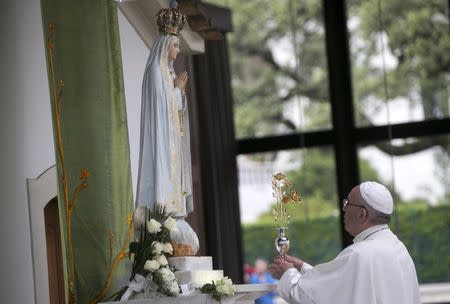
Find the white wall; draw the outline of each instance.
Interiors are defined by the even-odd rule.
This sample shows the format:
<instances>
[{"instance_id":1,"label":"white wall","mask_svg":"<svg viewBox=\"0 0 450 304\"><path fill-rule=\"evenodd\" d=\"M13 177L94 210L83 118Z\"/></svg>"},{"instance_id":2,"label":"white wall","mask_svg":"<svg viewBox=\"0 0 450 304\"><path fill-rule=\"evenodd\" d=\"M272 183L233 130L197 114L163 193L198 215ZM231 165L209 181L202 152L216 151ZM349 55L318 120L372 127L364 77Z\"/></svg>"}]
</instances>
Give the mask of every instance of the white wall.
<instances>
[{"instance_id":1,"label":"white wall","mask_svg":"<svg viewBox=\"0 0 450 304\"><path fill-rule=\"evenodd\" d=\"M26 178L34 178L54 163L54 154L51 124L50 107L43 40L42 23L39 0L3 0L0 19L0 26L2 46L0 50L0 99L1 103L0 116L1 151L1 201L0 224L1 233L0 242L0 303L34 303L34 295L29 220L26 182Z\"/></svg>"},{"instance_id":2,"label":"white wall","mask_svg":"<svg viewBox=\"0 0 450 304\"><path fill-rule=\"evenodd\" d=\"M129 134L130 148L130 153L132 174L133 188L133 197L135 198L139 160L140 121L141 103L141 93L142 81L146 62L150 51L141 39L123 14L119 11L119 19L120 37L122 53L122 60L124 79Z\"/></svg>"},{"instance_id":3,"label":"white wall","mask_svg":"<svg viewBox=\"0 0 450 304\"><path fill-rule=\"evenodd\" d=\"M0 215L0 303L34 303L34 292L29 218L26 179L36 177L55 163L50 105L40 4L40 0L3 0L0 12L0 26L2 45L0 49L0 160L1 179L0 188L2 193ZM136 187L139 146L140 100L142 77L149 51L124 16L119 10L119 19L122 49L130 144L133 185L134 194Z\"/></svg>"}]
</instances>

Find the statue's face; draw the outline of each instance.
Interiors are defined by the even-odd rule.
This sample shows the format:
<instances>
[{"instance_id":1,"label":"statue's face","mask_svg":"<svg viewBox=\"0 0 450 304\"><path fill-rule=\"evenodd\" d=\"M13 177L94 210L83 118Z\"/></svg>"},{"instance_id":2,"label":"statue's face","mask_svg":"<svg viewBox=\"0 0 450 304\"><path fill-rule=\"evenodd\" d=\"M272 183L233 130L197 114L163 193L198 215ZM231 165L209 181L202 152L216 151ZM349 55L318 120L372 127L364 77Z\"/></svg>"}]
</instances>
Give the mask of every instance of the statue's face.
<instances>
[{"instance_id":1,"label":"statue's face","mask_svg":"<svg viewBox=\"0 0 450 304\"><path fill-rule=\"evenodd\" d=\"M169 48L168 55L168 59L171 61L175 60L177 56L180 51L180 43L178 38L173 40L172 40L170 45Z\"/></svg>"}]
</instances>

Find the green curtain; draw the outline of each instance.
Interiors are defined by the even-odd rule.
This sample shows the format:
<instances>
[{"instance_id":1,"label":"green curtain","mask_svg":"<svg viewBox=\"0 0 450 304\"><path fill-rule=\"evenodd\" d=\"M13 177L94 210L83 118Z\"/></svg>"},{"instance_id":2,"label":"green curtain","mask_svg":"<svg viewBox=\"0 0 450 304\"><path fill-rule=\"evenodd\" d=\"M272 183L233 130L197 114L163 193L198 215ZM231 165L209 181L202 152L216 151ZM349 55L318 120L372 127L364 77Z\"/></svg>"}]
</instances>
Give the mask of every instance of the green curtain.
<instances>
[{"instance_id":1,"label":"green curtain","mask_svg":"<svg viewBox=\"0 0 450 304\"><path fill-rule=\"evenodd\" d=\"M126 239L128 229L127 216L132 210L133 206L129 147L117 12L116 2L110 0L41 0L41 4L45 41L49 38L47 29L50 23L54 25L54 62L56 79L64 81L61 103L61 121L62 137L70 194L80 182L80 170L84 168L90 172L87 188L80 192L73 214L73 245L75 261L75 286L77 303L86 303L100 291L106 279L109 265L109 232L113 232L113 256L117 253ZM115 271L112 283L107 295L120 288L127 278L123 261ZM65 236L65 211L60 180L58 197L65 251L67 247ZM57 157L58 177L63 173ZM51 72L48 68L49 82L51 87ZM67 259L64 266L67 271ZM55 118L53 122L55 134Z\"/></svg>"}]
</instances>

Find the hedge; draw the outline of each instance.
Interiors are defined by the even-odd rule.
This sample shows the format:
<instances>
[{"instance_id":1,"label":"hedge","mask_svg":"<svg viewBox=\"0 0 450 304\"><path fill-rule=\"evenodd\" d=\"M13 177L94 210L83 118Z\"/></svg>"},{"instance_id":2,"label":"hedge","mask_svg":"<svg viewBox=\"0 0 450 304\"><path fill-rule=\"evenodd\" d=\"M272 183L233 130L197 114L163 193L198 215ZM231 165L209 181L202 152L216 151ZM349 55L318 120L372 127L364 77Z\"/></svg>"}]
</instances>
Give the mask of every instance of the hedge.
<instances>
[{"instance_id":1,"label":"hedge","mask_svg":"<svg viewBox=\"0 0 450 304\"><path fill-rule=\"evenodd\" d=\"M408 249L415 263L420 283L439 282L450 282L450 205L442 205L435 207L430 207L424 210L413 210L402 208L393 218L390 227L403 242ZM307 221L298 221L290 224L287 234L291 242L290 254L298 256L313 265L333 259L341 249L341 241L339 221L339 217L327 217L329 218L314 219ZM244 259L246 263L253 264L257 258L264 258L270 260L277 254L274 248L274 241L277 235L276 226L252 224L243 225Z\"/></svg>"}]
</instances>

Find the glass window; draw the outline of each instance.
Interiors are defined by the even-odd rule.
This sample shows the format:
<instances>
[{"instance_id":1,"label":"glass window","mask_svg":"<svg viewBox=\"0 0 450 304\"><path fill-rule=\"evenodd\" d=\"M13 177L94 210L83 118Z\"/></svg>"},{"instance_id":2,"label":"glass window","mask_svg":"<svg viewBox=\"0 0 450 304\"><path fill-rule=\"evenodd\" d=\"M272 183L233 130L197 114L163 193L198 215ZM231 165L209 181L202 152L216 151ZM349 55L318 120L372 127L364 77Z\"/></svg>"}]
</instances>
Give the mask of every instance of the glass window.
<instances>
[{"instance_id":1,"label":"glass window","mask_svg":"<svg viewBox=\"0 0 450 304\"><path fill-rule=\"evenodd\" d=\"M360 126L379 125L420 121L428 119L440 119L448 117L450 113L450 46L448 1L444 0L432 1L398 0L370 0L368 1L348 1L348 15L347 26L350 33L350 43L356 123Z\"/></svg>"},{"instance_id":2,"label":"glass window","mask_svg":"<svg viewBox=\"0 0 450 304\"><path fill-rule=\"evenodd\" d=\"M450 246L448 239L450 232L450 135L421 138L409 138L390 142L395 146L389 149L389 142L376 142L358 149L360 171L362 180L376 180L390 187L394 194L395 202L395 209L393 219L390 226L407 247L415 263L420 283L439 282L448 282L450 278L450 268L441 265L450 265ZM399 155L407 151L411 152L401 156L392 156L384 151L394 151ZM422 147L414 153L414 147Z\"/></svg>"},{"instance_id":3,"label":"glass window","mask_svg":"<svg viewBox=\"0 0 450 304\"><path fill-rule=\"evenodd\" d=\"M233 12L233 22L234 32L226 35L229 39L229 48L234 100L234 114L236 134L237 138L257 137L295 133L302 130L330 129L331 123L330 105L328 94L328 76L326 68L325 39L321 0L303 1L280 0L276 1L250 0L217 0L209 2L230 7Z\"/></svg>"},{"instance_id":4,"label":"glass window","mask_svg":"<svg viewBox=\"0 0 450 304\"><path fill-rule=\"evenodd\" d=\"M290 254L297 256L314 265L334 258L341 250L342 245L339 224L339 212L336 185L334 154L331 147L302 150L279 151L275 153L262 153L238 156L239 184L241 219L243 234L244 262L252 265L258 257L271 260L277 253L274 247L274 241L277 235L276 227L278 226L273 217L272 210L275 200L272 195L272 175L281 172L286 175L289 181L293 184L292 188L298 191L301 195L301 205L292 205L289 209L291 220L288 226L287 235L290 240Z\"/></svg>"}]
</instances>

